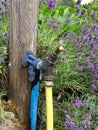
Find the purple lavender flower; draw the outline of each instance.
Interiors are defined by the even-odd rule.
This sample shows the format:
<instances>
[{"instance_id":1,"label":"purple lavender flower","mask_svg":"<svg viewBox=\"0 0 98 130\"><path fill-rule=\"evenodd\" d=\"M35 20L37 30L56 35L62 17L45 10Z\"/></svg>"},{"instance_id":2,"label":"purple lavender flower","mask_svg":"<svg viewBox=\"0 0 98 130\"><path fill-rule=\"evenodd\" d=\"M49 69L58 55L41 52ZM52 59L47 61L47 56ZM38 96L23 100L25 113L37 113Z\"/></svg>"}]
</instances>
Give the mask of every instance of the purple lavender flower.
<instances>
[{"instance_id":1,"label":"purple lavender flower","mask_svg":"<svg viewBox=\"0 0 98 130\"><path fill-rule=\"evenodd\" d=\"M96 43L94 42L93 41L90 45L90 49L92 49L96 47Z\"/></svg>"},{"instance_id":2,"label":"purple lavender flower","mask_svg":"<svg viewBox=\"0 0 98 130\"><path fill-rule=\"evenodd\" d=\"M91 113L87 113L86 118L90 120L91 118Z\"/></svg>"},{"instance_id":3,"label":"purple lavender flower","mask_svg":"<svg viewBox=\"0 0 98 130\"><path fill-rule=\"evenodd\" d=\"M83 105L83 103L80 99L76 99L74 105L73 103L73 107L79 107Z\"/></svg>"},{"instance_id":4,"label":"purple lavender flower","mask_svg":"<svg viewBox=\"0 0 98 130\"><path fill-rule=\"evenodd\" d=\"M91 82L94 84L95 83L95 79L94 78Z\"/></svg>"},{"instance_id":5,"label":"purple lavender flower","mask_svg":"<svg viewBox=\"0 0 98 130\"><path fill-rule=\"evenodd\" d=\"M98 80L96 80L95 83L98 87Z\"/></svg>"},{"instance_id":6,"label":"purple lavender flower","mask_svg":"<svg viewBox=\"0 0 98 130\"><path fill-rule=\"evenodd\" d=\"M53 26L56 30L57 29L60 27L56 24L53 24Z\"/></svg>"},{"instance_id":7,"label":"purple lavender flower","mask_svg":"<svg viewBox=\"0 0 98 130\"><path fill-rule=\"evenodd\" d=\"M98 69L97 67L95 71L98 73Z\"/></svg>"},{"instance_id":8,"label":"purple lavender flower","mask_svg":"<svg viewBox=\"0 0 98 130\"><path fill-rule=\"evenodd\" d=\"M91 91L94 92L98 89L97 88L93 83L91 86Z\"/></svg>"},{"instance_id":9,"label":"purple lavender flower","mask_svg":"<svg viewBox=\"0 0 98 130\"><path fill-rule=\"evenodd\" d=\"M78 72L83 72L83 67L81 66L77 66L76 69Z\"/></svg>"},{"instance_id":10,"label":"purple lavender flower","mask_svg":"<svg viewBox=\"0 0 98 130\"><path fill-rule=\"evenodd\" d=\"M95 16L95 12L91 12L90 17L94 18Z\"/></svg>"},{"instance_id":11,"label":"purple lavender flower","mask_svg":"<svg viewBox=\"0 0 98 130\"><path fill-rule=\"evenodd\" d=\"M77 5L81 4L82 0L77 0L76 4L79 4Z\"/></svg>"},{"instance_id":12,"label":"purple lavender flower","mask_svg":"<svg viewBox=\"0 0 98 130\"><path fill-rule=\"evenodd\" d=\"M97 25L98 24L94 24L93 27L93 29L96 29Z\"/></svg>"},{"instance_id":13,"label":"purple lavender flower","mask_svg":"<svg viewBox=\"0 0 98 130\"><path fill-rule=\"evenodd\" d=\"M67 130L78 130L78 126L75 121L72 120L69 115L66 115L66 116L64 124L66 129L67 127Z\"/></svg>"},{"instance_id":14,"label":"purple lavender flower","mask_svg":"<svg viewBox=\"0 0 98 130\"><path fill-rule=\"evenodd\" d=\"M90 121L85 120L81 122L81 127L85 128L85 130L89 130L90 128Z\"/></svg>"},{"instance_id":15,"label":"purple lavender flower","mask_svg":"<svg viewBox=\"0 0 98 130\"><path fill-rule=\"evenodd\" d=\"M84 8L81 12L81 15L83 15L87 12L86 11Z\"/></svg>"},{"instance_id":16,"label":"purple lavender flower","mask_svg":"<svg viewBox=\"0 0 98 130\"><path fill-rule=\"evenodd\" d=\"M71 21L70 20L70 19L66 19L66 21L69 25Z\"/></svg>"},{"instance_id":17,"label":"purple lavender flower","mask_svg":"<svg viewBox=\"0 0 98 130\"><path fill-rule=\"evenodd\" d=\"M87 29L83 27L81 31L83 32L81 33L86 33L87 31Z\"/></svg>"},{"instance_id":18,"label":"purple lavender flower","mask_svg":"<svg viewBox=\"0 0 98 130\"><path fill-rule=\"evenodd\" d=\"M69 113L67 112L69 111L65 110L63 111L64 115L67 115Z\"/></svg>"},{"instance_id":19,"label":"purple lavender flower","mask_svg":"<svg viewBox=\"0 0 98 130\"><path fill-rule=\"evenodd\" d=\"M96 54L91 54L91 58L94 59L96 59Z\"/></svg>"},{"instance_id":20,"label":"purple lavender flower","mask_svg":"<svg viewBox=\"0 0 98 130\"><path fill-rule=\"evenodd\" d=\"M56 4L55 0L48 0L47 3L47 7L50 9L54 9L54 8Z\"/></svg>"},{"instance_id":21,"label":"purple lavender flower","mask_svg":"<svg viewBox=\"0 0 98 130\"><path fill-rule=\"evenodd\" d=\"M98 43L98 35L95 40L96 43Z\"/></svg>"},{"instance_id":22,"label":"purple lavender flower","mask_svg":"<svg viewBox=\"0 0 98 130\"><path fill-rule=\"evenodd\" d=\"M95 73L94 76L94 78L98 79L98 73Z\"/></svg>"},{"instance_id":23,"label":"purple lavender flower","mask_svg":"<svg viewBox=\"0 0 98 130\"><path fill-rule=\"evenodd\" d=\"M5 11L3 9L1 12L0 10L0 15L4 15L5 13Z\"/></svg>"},{"instance_id":24,"label":"purple lavender flower","mask_svg":"<svg viewBox=\"0 0 98 130\"><path fill-rule=\"evenodd\" d=\"M85 32L86 35L90 33L90 30L88 28Z\"/></svg>"},{"instance_id":25,"label":"purple lavender flower","mask_svg":"<svg viewBox=\"0 0 98 130\"><path fill-rule=\"evenodd\" d=\"M80 12L80 8L78 7L76 7L76 13L78 14Z\"/></svg>"},{"instance_id":26,"label":"purple lavender flower","mask_svg":"<svg viewBox=\"0 0 98 130\"><path fill-rule=\"evenodd\" d=\"M82 40L84 44L85 43L87 42L87 36L84 36Z\"/></svg>"},{"instance_id":27,"label":"purple lavender flower","mask_svg":"<svg viewBox=\"0 0 98 130\"><path fill-rule=\"evenodd\" d=\"M88 37L87 35L87 41L89 42L92 38L93 37L89 35Z\"/></svg>"},{"instance_id":28,"label":"purple lavender flower","mask_svg":"<svg viewBox=\"0 0 98 130\"><path fill-rule=\"evenodd\" d=\"M90 55L90 53L88 52L84 54L86 55L84 56L89 57ZM85 62L84 61L84 63L85 63Z\"/></svg>"},{"instance_id":29,"label":"purple lavender flower","mask_svg":"<svg viewBox=\"0 0 98 130\"><path fill-rule=\"evenodd\" d=\"M90 30L85 28L82 28L82 32L86 35L90 33Z\"/></svg>"},{"instance_id":30,"label":"purple lavender flower","mask_svg":"<svg viewBox=\"0 0 98 130\"><path fill-rule=\"evenodd\" d=\"M98 30L98 25L96 25L95 28L95 30Z\"/></svg>"},{"instance_id":31,"label":"purple lavender flower","mask_svg":"<svg viewBox=\"0 0 98 130\"><path fill-rule=\"evenodd\" d=\"M98 35L98 30L95 31L96 35Z\"/></svg>"},{"instance_id":32,"label":"purple lavender flower","mask_svg":"<svg viewBox=\"0 0 98 130\"><path fill-rule=\"evenodd\" d=\"M7 2L7 0L0 0L0 3L3 4L5 2Z\"/></svg>"},{"instance_id":33,"label":"purple lavender flower","mask_svg":"<svg viewBox=\"0 0 98 130\"><path fill-rule=\"evenodd\" d=\"M88 66L91 71L95 70L94 69L94 64L92 63L91 62Z\"/></svg>"},{"instance_id":34,"label":"purple lavender flower","mask_svg":"<svg viewBox=\"0 0 98 130\"><path fill-rule=\"evenodd\" d=\"M8 32L4 32L3 36L6 40L8 37Z\"/></svg>"},{"instance_id":35,"label":"purple lavender flower","mask_svg":"<svg viewBox=\"0 0 98 130\"><path fill-rule=\"evenodd\" d=\"M4 5L7 9L9 7L9 3L5 2L4 1Z\"/></svg>"},{"instance_id":36,"label":"purple lavender flower","mask_svg":"<svg viewBox=\"0 0 98 130\"><path fill-rule=\"evenodd\" d=\"M5 7L9 7L9 2L8 4L7 0L0 0L0 3L4 5Z\"/></svg>"},{"instance_id":37,"label":"purple lavender flower","mask_svg":"<svg viewBox=\"0 0 98 130\"><path fill-rule=\"evenodd\" d=\"M76 130L85 130L85 128L81 127Z\"/></svg>"},{"instance_id":38,"label":"purple lavender flower","mask_svg":"<svg viewBox=\"0 0 98 130\"><path fill-rule=\"evenodd\" d=\"M84 63L86 64L84 65L88 65L91 64L90 60L86 60Z\"/></svg>"},{"instance_id":39,"label":"purple lavender flower","mask_svg":"<svg viewBox=\"0 0 98 130\"><path fill-rule=\"evenodd\" d=\"M86 29L86 28L83 27L81 31L84 33Z\"/></svg>"},{"instance_id":40,"label":"purple lavender flower","mask_svg":"<svg viewBox=\"0 0 98 130\"><path fill-rule=\"evenodd\" d=\"M0 0L0 2L2 5L5 1L6 0Z\"/></svg>"},{"instance_id":41,"label":"purple lavender flower","mask_svg":"<svg viewBox=\"0 0 98 130\"><path fill-rule=\"evenodd\" d=\"M4 59L2 58L0 58L0 63L4 62Z\"/></svg>"},{"instance_id":42,"label":"purple lavender flower","mask_svg":"<svg viewBox=\"0 0 98 130\"><path fill-rule=\"evenodd\" d=\"M5 13L3 8L1 6L0 9L0 15L4 15L4 13Z\"/></svg>"}]
</instances>

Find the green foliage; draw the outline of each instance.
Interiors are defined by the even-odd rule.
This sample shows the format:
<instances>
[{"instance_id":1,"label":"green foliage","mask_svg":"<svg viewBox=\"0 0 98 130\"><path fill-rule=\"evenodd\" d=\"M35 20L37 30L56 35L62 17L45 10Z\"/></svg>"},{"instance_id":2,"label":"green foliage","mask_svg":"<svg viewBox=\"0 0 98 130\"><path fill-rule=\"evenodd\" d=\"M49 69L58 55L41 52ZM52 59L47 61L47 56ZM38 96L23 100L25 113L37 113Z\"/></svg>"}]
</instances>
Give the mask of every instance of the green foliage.
<instances>
[{"instance_id":1,"label":"green foliage","mask_svg":"<svg viewBox=\"0 0 98 130\"><path fill-rule=\"evenodd\" d=\"M3 95L4 97L5 93L4 92L0 92L0 124L5 117L4 104L3 104L1 99Z\"/></svg>"},{"instance_id":2,"label":"green foliage","mask_svg":"<svg viewBox=\"0 0 98 130\"><path fill-rule=\"evenodd\" d=\"M63 39L64 42L65 52L60 55L55 67L54 70L55 79L54 84L55 84L53 88L54 104L54 121L55 119L54 129L57 130L65 129L64 124L64 119L65 117L63 113L63 110L67 108L68 112L69 110L69 115L72 116L72 112L76 112L78 116L72 119L74 121L79 125L82 121L86 120L86 116L81 116L86 114L92 109L94 109L97 102L93 102L93 94L91 93L91 89L90 87L92 83L93 76L92 73L88 67L83 64L87 60L92 60L92 57L80 56L78 58L78 54L81 52L85 54L89 52L90 51L89 46L90 46L90 42L88 42L88 46L87 47L83 47L82 39L81 42L81 46L77 46L79 38L83 39L85 35L81 32L83 28L89 29L92 34L92 32L90 29L94 24L95 20L98 16L97 6L92 6L92 3L91 3L87 5L81 5L77 6L74 2L74 7L64 6L57 5L54 9L50 10L46 5L42 4L40 6L39 11L39 15L38 28L39 26L38 35L38 50L37 55L42 58L43 58L56 48L58 44L59 39ZM89 102L89 106L87 107L71 108L72 101L73 103L76 98L77 97L78 97L82 100L84 100L84 96ZM93 130L97 127L97 123L94 119L95 116L96 118L96 112L92 114L92 119L90 121L95 122L95 126L91 125L89 129ZM46 119L45 114L44 105L42 105L40 109L44 110L42 114L42 124L44 124ZM80 67L83 66L83 71L79 72L77 72L81 70L76 71L78 70L76 69ZM44 87L41 86L41 90L40 96L42 96ZM93 11L95 14L95 18L90 16ZM42 125L42 129L46 129L44 125ZM98 60L93 59L94 63ZM86 12L82 15L84 9ZM44 102L42 97L40 101ZM79 12L77 12L77 9L79 9ZM96 99L96 95L94 99L95 101ZM78 39L74 39L74 37L76 38ZM84 23L87 22L87 24ZM87 95L84 94L86 93Z\"/></svg>"},{"instance_id":3,"label":"green foliage","mask_svg":"<svg viewBox=\"0 0 98 130\"><path fill-rule=\"evenodd\" d=\"M77 48L68 40L66 36L68 31L73 32L77 32L81 29L82 25L83 24L77 25L78 22L82 23L85 20L77 15L75 15L75 8L73 8L65 6L57 6L52 10L50 10L46 7L47 6L42 4L40 5L38 27L39 25L38 36L38 56L43 58L53 50L54 50L58 43L58 38L59 40L61 36L62 38L63 33L65 33L64 40L64 45L66 50L66 54L62 54L59 59L56 67L54 72L56 76L55 82L56 88L55 90L59 91L57 90L62 87L61 86L65 88L66 87L71 88L69 87L72 82L72 85L75 90L77 89L78 91L86 90L87 86L91 85L90 84L89 80L92 79L87 75L90 75L90 74L87 69L87 74L86 73L80 74L78 72L77 73L75 68L77 64L78 66L75 55L77 52ZM68 18L70 21L70 23L67 23ZM54 27L55 23L57 26L57 28ZM83 84L80 83L84 80ZM81 80L80 82L80 77L82 77ZM65 58L65 61L62 60ZM74 64L72 67L71 64ZM60 75L60 79L59 77Z\"/></svg>"},{"instance_id":4,"label":"green foliage","mask_svg":"<svg viewBox=\"0 0 98 130\"><path fill-rule=\"evenodd\" d=\"M9 24L8 15L8 8L9 6L8 1L5 1L5 3L2 3L0 0L0 89L4 87L4 84L7 84L3 82L5 82L8 80L4 81L7 77L5 75L7 74L3 73L7 71L5 70L7 63L6 65L7 61L8 53L7 54L8 50L7 52L8 48L8 24L9 26L8 22Z\"/></svg>"}]
</instances>

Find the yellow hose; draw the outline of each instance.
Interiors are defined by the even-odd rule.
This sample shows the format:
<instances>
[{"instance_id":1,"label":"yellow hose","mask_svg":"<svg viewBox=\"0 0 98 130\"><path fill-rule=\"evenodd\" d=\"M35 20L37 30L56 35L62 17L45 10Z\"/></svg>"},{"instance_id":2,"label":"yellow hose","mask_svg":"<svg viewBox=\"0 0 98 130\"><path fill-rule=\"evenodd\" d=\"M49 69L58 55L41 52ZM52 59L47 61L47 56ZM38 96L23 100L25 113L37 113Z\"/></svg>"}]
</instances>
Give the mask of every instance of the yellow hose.
<instances>
[{"instance_id":1,"label":"yellow hose","mask_svg":"<svg viewBox=\"0 0 98 130\"><path fill-rule=\"evenodd\" d=\"M46 123L47 121L46 127L47 125L47 130L53 130L53 105L52 92L52 87L48 86L47 88L47 86L45 87L46 93L46 112L47 120Z\"/></svg>"}]
</instances>

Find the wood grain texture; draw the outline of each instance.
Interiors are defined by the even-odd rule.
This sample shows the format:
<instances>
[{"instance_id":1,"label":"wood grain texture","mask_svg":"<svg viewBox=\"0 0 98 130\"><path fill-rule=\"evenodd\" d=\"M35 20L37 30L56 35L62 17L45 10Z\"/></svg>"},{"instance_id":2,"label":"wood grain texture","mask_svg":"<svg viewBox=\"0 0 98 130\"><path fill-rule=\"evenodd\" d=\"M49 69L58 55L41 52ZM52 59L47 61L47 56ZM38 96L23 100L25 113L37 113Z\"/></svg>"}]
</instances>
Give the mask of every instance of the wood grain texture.
<instances>
[{"instance_id":1,"label":"wood grain texture","mask_svg":"<svg viewBox=\"0 0 98 130\"><path fill-rule=\"evenodd\" d=\"M29 80L28 79L27 69L22 67L21 64L24 56L27 50L32 50L34 54L35 53L36 53L37 32L37 26L38 8L38 0L10 0L10 16L9 20L10 20L9 30L10 34L9 49L10 59L11 65L9 77L9 91L10 97L18 109L19 111L19 117L22 123L23 122L24 124L24 121L27 127L29 116L29 104L30 98L31 84Z\"/></svg>"}]
</instances>

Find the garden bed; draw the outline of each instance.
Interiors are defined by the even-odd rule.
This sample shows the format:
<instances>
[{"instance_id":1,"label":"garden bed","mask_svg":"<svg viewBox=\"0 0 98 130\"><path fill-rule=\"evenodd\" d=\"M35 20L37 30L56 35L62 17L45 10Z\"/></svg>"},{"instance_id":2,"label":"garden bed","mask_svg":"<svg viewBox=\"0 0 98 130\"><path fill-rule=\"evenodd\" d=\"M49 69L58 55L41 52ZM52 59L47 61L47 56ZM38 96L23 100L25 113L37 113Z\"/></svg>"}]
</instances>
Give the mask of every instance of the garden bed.
<instances>
[{"instance_id":1,"label":"garden bed","mask_svg":"<svg viewBox=\"0 0 98 130\"><path fill-rule=\"evenodd\" d=\"M59 57L53 72L55 78L54 81L53 93L54 107L54 130L97 130L98 128L98 69L98 6L95 1L86 5L81 5L79 0L76 4L74 1L72 6L60 5L56 4L53 0L52 3L49 1L46 3L38 1L40 2L39 7L38 30L37 54L37 57L44 59L48 54L54 50L58 44L59 40L62 39L64 43L65 50ZM5 11L4 14L0 14L1 18L0 29L0 70L0 78L1 89L8 90L8 86L7 81L8 77L8 71L9 67L11 68L10 62L8 60L9 55L8 54L8 47L8 10L9 6L5 7L5 3L1 3L2 11ZM40 130L46 130L46 125L45 90L43 80L40 85L39 102L38 114L40 119ZM24 129L19 122L13 113L11 113L11 118L6 119L0 118L1 123L0 125L0 129L5 130L18 129ZM4 116L4 109L0 108L1 113L3 109L2 115Z\"/></svg>"}]
</instances>

